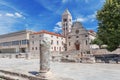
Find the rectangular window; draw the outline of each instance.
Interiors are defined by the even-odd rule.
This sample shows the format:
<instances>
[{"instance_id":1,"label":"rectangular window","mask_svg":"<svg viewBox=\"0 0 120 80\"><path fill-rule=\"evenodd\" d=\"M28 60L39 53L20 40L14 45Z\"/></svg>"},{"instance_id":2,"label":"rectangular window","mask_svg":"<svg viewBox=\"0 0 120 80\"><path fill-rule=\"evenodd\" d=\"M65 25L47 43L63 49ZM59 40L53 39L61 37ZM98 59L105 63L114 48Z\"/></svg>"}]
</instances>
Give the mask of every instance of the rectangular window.
<instances>
[{"instance_id":1,"label":"rectangular window","mask_svg":"<svg viewBox=\"0 0 120 80\"><path fill-rule=\"evenodd\" d=\"M34 41L32 41L32 44L34 44Z\"/></svg>"},{"instance_id":2,"label":"rectangular window","mask_svg":"<svg viewBox=\"0 0 120 80\"><path fill-rule=\"evenodd\" d=\"M59 42L57 40L57 45L59 45Z\"/></svg>"},{"instance_id":3,"label":"rectangular window","mask_svg":"<svg viewBox=\"0 0 120 80\"><path fill-rule=\"evenodd\" d=\"M79 38L79 36L76 36L76 38Z\"/></svg>"},{"instance_id":4,"label":"rectangular window","mask_svg":"<svg viewBox=\"0 0 120 80\"><path fill-rule=\"evenodd\" d=\"M36 49L37 51L37 46Z\"/></svg>"},{"instance_id":5,"label":"rectangular window","mask_svg":"<svg viewBox=\"0 0 120 80\"><path fill-rule=\"evenodd\" d=\"M86 46L88 43L86 39L86 41Z\"/></svg>"},{"instance_id":6,"label":"rectangular window","mask_svg":"<svg viewBox=\"0 0 120 80\"><path fill-rule=\"evenodd\" d=\"M69 47L71 45L70 41L69 43Z\"/></svg>"},{"instance_id":7,"label":"rectangular window","mask_svg":"<svg viewBox=\"0 0 120 80\"><path fill-rule=\"evenodd\" d=\"M64 22L68 21L66 20L68 19L63 19Z\"/></svg>"},{"instance_id":8,"label":"rectangular window","mask_svg":"<svg viewBox=\"0 0 120 80\"><path fill-rule=\"evenodd\" d=\"M53 40L51 40L51 46L53 44Z\"/></svg>"},{"instance_id":9,"label":"rectangular window","mask_svg":"<svg viewBox=\"0 0 120 80\"><path fill-rule=\"evenodd\" d=\"M19 45L20 43L20 41L12 41L12 45Z\"/></svg>"},{"instance_id":10,"label":"rectangular window","mask_svg":"<svg viewBox=\"0 0 120 80\"><path fill-rule=\"evenodd\" d=\"M64 44L62 40L62 46Z\"/></svg>"},{"instance_id":11,"label":"rectangular window","mask_svg":"<svg viewBox=\"0 0 120 80\"><path fill-rule=\"evenodd\" d=\"M56 47L54 47L54 51L56 51Z\"/></svg>"},{"instance_id":12,"label":"rectangular window","mask_svg":"<svg viewBox=\"0 0 120 80\"><path fill-rule=\"evenodd\" d=\"M22 44L29 44L29 40L22 40Z\"/></svg>"},{"instance_id":13,"label":"rectangular window","mask_svg":"<svg viewBox=\"0 0 120 80\"><path fill-rule=\"evenodd\" d=\"M31 37L34 38L34 36Z\"/></svg>"}]
</instances>

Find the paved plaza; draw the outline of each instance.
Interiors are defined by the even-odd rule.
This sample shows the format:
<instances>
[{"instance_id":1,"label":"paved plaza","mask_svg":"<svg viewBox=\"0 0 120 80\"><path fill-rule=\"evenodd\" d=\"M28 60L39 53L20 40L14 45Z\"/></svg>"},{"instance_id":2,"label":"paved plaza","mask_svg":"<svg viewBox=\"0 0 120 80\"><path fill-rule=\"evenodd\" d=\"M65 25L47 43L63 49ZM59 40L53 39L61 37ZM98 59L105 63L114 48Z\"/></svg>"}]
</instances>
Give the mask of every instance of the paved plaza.
<instances>
[{"instance_id":1,"label":"paved plaza","mask_svg":"<svg viewBox=\"0 0 120 80\"><path fill-rule=\"evenodd\" d=\"M93 64L71 63L63 63L55 62L51 62L51 69L52 75L50 76L53 76L63 78L68 78L68 80L120 80L120 75L119 77L120 71L120 64L96 64L98 63ZM28 59L30 60L22 59L7 59L3 58L5 59L0 59L0 70L5 70L15 72L21 73L29 75L32 75L35 76L29 72L38 72L39 70L39 59Z\"/></svg>"}]
</instances>

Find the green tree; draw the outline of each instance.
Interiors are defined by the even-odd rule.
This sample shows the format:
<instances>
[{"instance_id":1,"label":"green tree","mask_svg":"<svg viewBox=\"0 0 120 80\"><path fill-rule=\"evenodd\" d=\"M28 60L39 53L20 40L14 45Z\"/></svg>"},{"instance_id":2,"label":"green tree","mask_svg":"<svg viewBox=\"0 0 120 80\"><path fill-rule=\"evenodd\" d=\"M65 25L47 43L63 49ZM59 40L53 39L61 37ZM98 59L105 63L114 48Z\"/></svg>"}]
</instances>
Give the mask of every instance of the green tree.
<instances>
[{"instance_id":1,"label":"green tree","mask_svg":"<svg viewBox=\"0 0 120 80\"><path fill-rule=\"evenodd\" d=\"M95 39L92 41L91 40L91 44L96 44L100 47L98 48L102 48L103 43L104 42L97 38Z\"/></svg>"},{"instance_id":2,"label":"green tree","mask_svg":"<svg viewBox=\"0 0 120 80\"><path fill-rule=\"evenodd\" d=\"M107 45L107 50L112 51L116 50L120 44L120 0L106 0L105 4L104 5L101 10L98 11L97 14L98 26L99 24L97 35L98 33L98 38L102 41L104 42L102 43Z\"/></svg>"}]
</instances>

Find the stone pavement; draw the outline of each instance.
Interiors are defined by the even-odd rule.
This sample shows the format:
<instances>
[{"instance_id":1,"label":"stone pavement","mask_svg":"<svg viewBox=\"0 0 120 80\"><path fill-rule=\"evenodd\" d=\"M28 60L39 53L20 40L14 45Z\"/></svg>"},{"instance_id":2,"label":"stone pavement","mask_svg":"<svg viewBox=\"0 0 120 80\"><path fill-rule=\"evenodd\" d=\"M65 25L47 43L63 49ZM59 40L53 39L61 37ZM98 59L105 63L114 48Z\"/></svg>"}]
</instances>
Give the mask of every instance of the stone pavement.
<instances>
[{"instance_id":1,"label":"stone pavement","mask_svg":"<svg viewBox=\"0 0 120 80\"><path fill-rule=\"evenodd\" d=\"M73 63L63 63L55 62L51 62L51 71L52 75L51 75L54 79L50 79L53 80L81 80L120 80L120 75L119 77L120 71L120 64L103 64L105 63L101 64L89 64ZM30 60L22 59L0 59L0 70L5 70L9 71L16 72L24 74L31 76L36 76L33 74L30 73L32 72L38 72L39 70L39 59L28 59ZM58 79L55 79L56 77Z\"/></svg>"}]
</instances>

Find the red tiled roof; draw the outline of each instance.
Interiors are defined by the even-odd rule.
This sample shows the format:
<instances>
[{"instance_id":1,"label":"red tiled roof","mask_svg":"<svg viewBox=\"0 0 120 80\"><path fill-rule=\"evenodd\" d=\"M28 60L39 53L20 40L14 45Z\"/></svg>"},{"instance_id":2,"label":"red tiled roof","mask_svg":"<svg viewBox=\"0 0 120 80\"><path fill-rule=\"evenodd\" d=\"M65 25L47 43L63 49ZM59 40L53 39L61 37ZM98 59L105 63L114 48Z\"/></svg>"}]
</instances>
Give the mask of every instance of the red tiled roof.
<instances>
[{"instance_id":1,"label":"red tiled roof","mask_svg":"<svg viewBox=\"0 0 120 80\"><path fill-rule=\"evenodd\" d=\"M44 30L39 31L41 32L35 32L31 34L48 34L60 37L65 37L60 34L54 33L55 32L51 32Z\"/></svg>"},{"instance_id":2,"label":"red tiled roof","mask_svg":"<svg viewBox=\"0 0 120 80\"><path fill-rule=\"evenodd\" d=\"M90 34L91 33L95 32L93 30L89 30Z\"/></svg>"}]
</instances>

